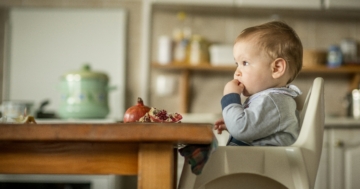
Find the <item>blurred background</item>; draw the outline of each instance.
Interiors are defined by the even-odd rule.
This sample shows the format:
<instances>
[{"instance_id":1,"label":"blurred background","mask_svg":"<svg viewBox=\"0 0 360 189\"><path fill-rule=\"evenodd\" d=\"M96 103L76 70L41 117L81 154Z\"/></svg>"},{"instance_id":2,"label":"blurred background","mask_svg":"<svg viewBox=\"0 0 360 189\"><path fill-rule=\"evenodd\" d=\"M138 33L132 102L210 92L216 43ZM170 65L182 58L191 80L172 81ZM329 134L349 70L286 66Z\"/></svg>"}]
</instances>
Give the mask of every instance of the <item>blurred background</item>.
<instances>
[{"instance_id":1,"label":"blurred background","mask_svg":"<svg viewBox=\"0 0 360 189\"><path fill-rule=\"evenodd\" d=\"M124 50L118 53L118 57L124 58L124 67L116 67L119 73L125 73L124 78L110 78L109 84L124 82L124 86L120 86L118 91L122 91L123 96L110 97L124 99L124 103L118 103L122 110L117 111L118 115L125 109L135 104L137 97L142 97L146 105L184 113L221 113L220 100L224 84L233 77L233 62L220 62L222 57L215 58L227 47L231 47L235 38L244 28L274 20L280 20L287 23L296 30L303 44L304 54L308 55L304 67L311 67L305 70L311 70L312 65L322 65L324 69L302 72L294 82L305 94L315 76L325 77L326 93L327 115L346 116L348 112L347 108L346 95L358 84L354 84L354 71L327 71L327 53L332 45L340 46L344 40L359 41L359 14L355 5L336 1L309 1L289 3L280 0L263 3L250 3L246 1L225 1L220 3L215 1L205 2L200 0L193 3L171 0L156 1L126 0L111 0L71 1L57 0L46 2L38 0L0 1L0 24L1 40L0 46L2 85L1 100L8 100L12 98L8 95L11 87L6 80L6 73L10 67L9 50L11 31L9 27L10 14L14 8L27 9L93 9L97 10L112 9L117 9L125 12L124 24L119 24L119 28L124 27L124 40L113 40L124 46ZM208 54L205 63L228 67L224 69L214 69L209 71L205 69L189 70L187 80L188 91L184 93L180 86L186 74L183 69L163 68L158 66L160 53L161 49L159 43L162 37L166 49L166 40L172 40L171 52L174 53L175 43L183 37L190 41L195 35L207 45ZM79 70L84 62L89 62L88 56L61 63L66 67L56 72L56 76L59 80L62 75L69 71ZM102 60L98 58L91 62L93 69L103 71L113 76L108 65L97 66L103 64L121 64L119 60L114 59ZM98 49L107 45L94 42L100 46L93 51L98 50L99 57L104 56L116 56L115 52L106 54ZM50 102L49 110L57 112L56 102ZM174 63L175 56L171 53L170 60L165 66ZM41 99L35 101L34 108L39 108ZM213 50L213 61L210 52L210 45L214 45ZM233 58L225 56L225 61ZM46 64L55 64L55 60ZM358 63L356 58L351 63ZM183 62L183 66L191 63ZM343 66L351 62L343 62ZM27 64L25 61L17 64ZM32 99L16 99L20 100L34 100ZM122 117L116 116L117 120ZM112 44L108 43L110 49Z\"/></svg>"}]
</instances>

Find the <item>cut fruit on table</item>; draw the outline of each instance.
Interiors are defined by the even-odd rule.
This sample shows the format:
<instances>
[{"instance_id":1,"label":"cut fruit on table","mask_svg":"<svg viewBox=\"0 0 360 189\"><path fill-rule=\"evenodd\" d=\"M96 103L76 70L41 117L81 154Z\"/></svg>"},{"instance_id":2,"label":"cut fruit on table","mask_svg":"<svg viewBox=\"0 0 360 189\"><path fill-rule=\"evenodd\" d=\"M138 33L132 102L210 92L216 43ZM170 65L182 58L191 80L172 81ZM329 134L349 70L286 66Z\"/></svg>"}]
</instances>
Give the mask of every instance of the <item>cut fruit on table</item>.
<instances>
[{"instance_id":1,"label":"cut fruit on table","mask_svg":"<svg viewBox=\"0 0 360 189\"><path fill-rule=\"evenodd\" d=\"M133 106L132 106L126 110L123 121L124 123L135 122L162 122L175 123L179 123L183 116L178 113L170 113L165 110L152 107L152 108L149 107L144 105L143 100L139 97L138 96L137 105Z\"/></svg>"},{"instance_id":2,"label":"cut fruit on table","mask_svg":"<svg viewBox=\"0 0 360 189\"><path fill-rule=\"evenodd\" d=\"M183 116L178 113L169 113L165 110L155 109L157 108L152 107L149 112L139 119L139 122L163 122L174 123L178 123L181 121L182 117Z\"/></svg>"}]
</instances>

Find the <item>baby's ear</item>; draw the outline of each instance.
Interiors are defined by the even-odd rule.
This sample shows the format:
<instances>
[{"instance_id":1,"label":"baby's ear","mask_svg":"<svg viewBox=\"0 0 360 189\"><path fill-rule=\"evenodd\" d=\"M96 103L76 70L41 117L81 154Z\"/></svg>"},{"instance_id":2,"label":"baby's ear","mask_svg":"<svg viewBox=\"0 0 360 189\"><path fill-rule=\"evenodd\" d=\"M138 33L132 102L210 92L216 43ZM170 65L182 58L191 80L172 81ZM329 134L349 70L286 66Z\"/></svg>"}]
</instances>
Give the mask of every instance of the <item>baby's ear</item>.
<instances>
[{"instance_id":1,"label":"baby's ear","mask_svg":"<svg viewBox=\"0 0 360 189\"><path fill-rule=\"evenodd\" d=\"M277 79L281 77L286 74L287 65L286 61L282 58L278 58L274 60L271 65L272 73L272 77L275 79Z\"/></svg>"}]
</instances>

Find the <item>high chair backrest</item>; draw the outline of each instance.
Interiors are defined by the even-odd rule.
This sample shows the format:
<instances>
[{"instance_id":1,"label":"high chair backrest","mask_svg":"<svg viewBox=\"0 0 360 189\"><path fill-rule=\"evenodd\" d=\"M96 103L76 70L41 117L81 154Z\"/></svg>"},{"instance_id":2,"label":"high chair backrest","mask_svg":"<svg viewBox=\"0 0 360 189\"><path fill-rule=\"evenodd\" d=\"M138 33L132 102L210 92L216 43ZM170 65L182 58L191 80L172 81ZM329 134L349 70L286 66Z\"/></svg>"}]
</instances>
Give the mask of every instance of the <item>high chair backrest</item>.
<instances>
[{"instance_id":1,"label":"high chair backrest","mask_svg":"<svg viewBox=\"0 0 360 189\"><path fill-rule=\"evenodd\" d=\"M310 182L314 186L316 176L322 149L323 142L324 122L325 118L324 111L324 82L323 78L317 77L314 81L312 86L309 91L305 100L303 108L300 114L301 126L301 130L298 138L296 142L292 146L301 148L304 156L305 165L308 171Z\"/></svg>"}]
</instances>

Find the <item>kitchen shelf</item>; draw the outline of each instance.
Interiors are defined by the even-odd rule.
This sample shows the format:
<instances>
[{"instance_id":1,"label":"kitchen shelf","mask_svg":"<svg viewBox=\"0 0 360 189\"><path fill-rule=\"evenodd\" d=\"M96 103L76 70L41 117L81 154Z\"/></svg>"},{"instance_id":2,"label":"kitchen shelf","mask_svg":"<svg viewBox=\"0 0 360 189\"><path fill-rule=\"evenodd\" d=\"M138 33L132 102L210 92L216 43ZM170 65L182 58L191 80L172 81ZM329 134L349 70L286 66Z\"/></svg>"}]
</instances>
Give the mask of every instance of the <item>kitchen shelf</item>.
<instances>
[{"instance_id":1,"label":"kitchen shelf","mask_svg":"<svg viewBox=\"0 0 360 189\"><path fill-rule=\"evenodd\" d=\"M194 66L192 65L181 64L173 63L163 65L156 63L155 63L151 66L154 68L162 69L167 70L174 70L187 71L185 70L192 71L235 71L235 62L233 66L211 66L210 64L206 63Z\"/></svg>"},{"instance_id":2,"label":"kitchen shelf","mask_svg":"<svg viewBox=\"0 0 360 189\"><path fill-rule=\"evenodd\" d=\"M153 63L152 66L153 68L167 70L189 71L221 71L226 72L231 71L235 71L236 67L234 62L234 66L213 66L207 63L202 64L194 66L192 65L180 64L172 63L164 65L162 65L157 63ZM327 67L324 65L318 66L303 66L301 73L319 73L340 74L355 74L360 73L360 65L358 66L348 65L335 68L331 68Z\"/></svg>"},{"instance_id":3,"label":"kitchen shelf","mask_svg":"<svg viewBox=\"0 0 360 189\"><path fill-rule=\"evenodd\" d=\"M234 66L213 66L208 63L205 63L194 66L194 65L179 64L175 63L171 63L164 65L156 63L152 63L152 68L164 70L180 71L181 75L180 90L180 112L184 113L188 113L189 107L189 96L190 92L189 81L191 76L191 72L196 71L224 72L235 72L236 67L234 62ZM329 75L337 74L335 75L342 74L347 74L353 77L350 83L349 91L353 89L358 88L360 81L360 66L354 65L346 65L339 67L334 68L330 68L324 65L317 66L303 66L302 70L301 70L300 74L331 74Z\"/></svg>"}]
</instances>

